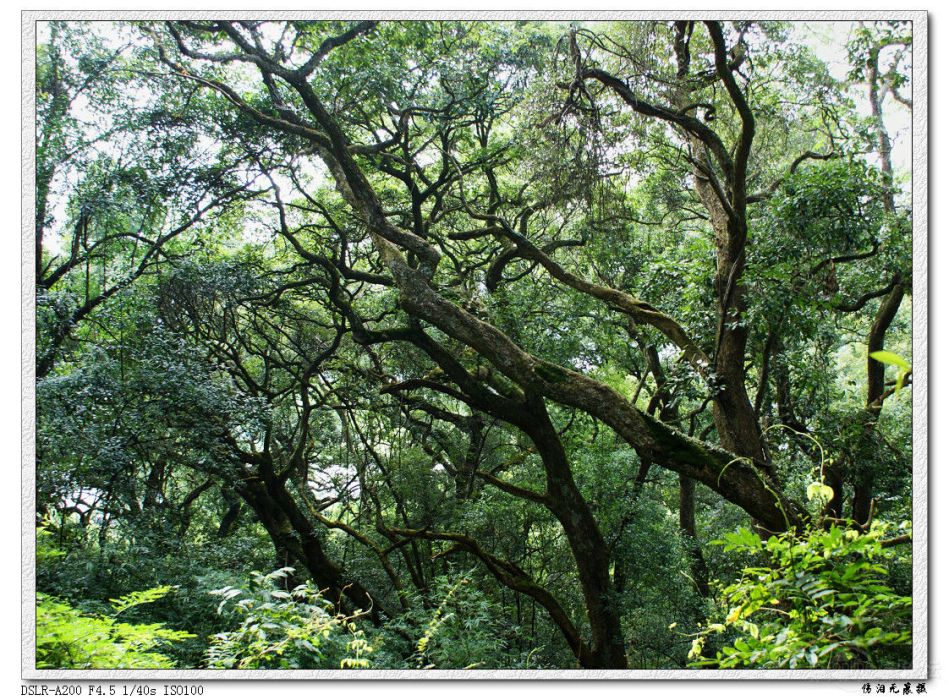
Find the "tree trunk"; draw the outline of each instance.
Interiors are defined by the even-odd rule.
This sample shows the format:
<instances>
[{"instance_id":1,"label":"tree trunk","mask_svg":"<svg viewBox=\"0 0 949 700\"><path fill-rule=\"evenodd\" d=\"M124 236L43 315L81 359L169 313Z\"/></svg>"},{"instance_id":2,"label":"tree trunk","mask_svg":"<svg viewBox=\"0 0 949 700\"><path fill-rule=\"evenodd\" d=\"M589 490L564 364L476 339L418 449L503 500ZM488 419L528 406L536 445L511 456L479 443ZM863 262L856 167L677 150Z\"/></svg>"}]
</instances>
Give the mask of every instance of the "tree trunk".
<instances>
[{"instance_id":1,"label":"tree trunk","mask_svg":"<svg viewBox=\"0 0 949 700\"><path fill-rule=\"evenodd\" d=\"M265 476L258 480L247 480L242 483L238 491L255 513L270 536L275 549L278 565L293 567L307 572L321 589L325 598L343 611L352 612L357 608L368 613L374 622L380 622L380 602L373 599L361 584L347 576L340 566L329 559L313 526L296 504L282 481L272 476Z\"/></svg>"},{"instance_id":2,"label":"tree trunk","mask_svg":"<svg viewBox=\"0 0 949 700\"><path fill-rule=\"evenodd\" d=\"M559 437L541 400L535 400L532 413L534 421L524 426L533 440L543 461L547 479L547 492L550 510L562 525L577 566L591 631L590 659L581 661L590 668L627 668L627 662L621 621L609 572L609 559L607 547L591 510L577 487Z\"/></svg>"},{"instance_id":3,"label":"tree trunk","mask_svg":"<svg viewBox=\"0 0 949 700\"><path fill-rule=\"evenodd\" d=\"M858 443L854 463L854 495L852 507L852 518L859 524L865 524L869 520L874 486L878 450L874 448L876 425L881 411L885 385L885 366L869 355L883 349L885 335L897 312L904 296L905 288L901 283L897 283L888 295L881 302L872 324L868 339L867 376L868 380L866 405L861 435Z\"/></svg>"},{"instance_id":4,"label":"tree trunk","mask_svg":"<svg viewBox=\"0 0 949 700\"><path fill-rule=\"evenodd\" d=\"M695 522L695 482L688 477L680 475L679 480L680 487L679 498L679 524L683 534L688 552L692 579L699 593L704 597L709 597L708 572L700 544L698 540Z\"/></svg>"}]
</instances>

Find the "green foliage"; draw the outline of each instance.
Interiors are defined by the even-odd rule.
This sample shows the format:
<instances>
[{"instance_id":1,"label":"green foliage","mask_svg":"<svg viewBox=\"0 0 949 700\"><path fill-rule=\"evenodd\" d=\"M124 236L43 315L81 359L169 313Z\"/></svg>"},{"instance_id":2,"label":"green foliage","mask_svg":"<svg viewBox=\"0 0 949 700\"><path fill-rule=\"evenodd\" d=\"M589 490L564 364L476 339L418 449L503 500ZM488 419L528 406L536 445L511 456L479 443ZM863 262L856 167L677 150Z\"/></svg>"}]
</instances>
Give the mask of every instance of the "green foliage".
<instances>
[{"instance_id":1,"label":"green foliage","mask_svg":"<svg viewBox=\"0 0 949 700\"><path fill-rule=\"evenodd\" d=\"M161 599L171 591L173 587L165 585L143 591L136 591L120 598L111 600L112 605L117 614L136 606L154 602Z\"/></svg>"},{"instance_id":2,"label":"green foliage","mask_svg":"<svg viewBox=\"0 0 949 700\"><path fill-rule=\"evenodd\" d=\"M900 668L911 662L912 602L910 596L897 594L886 582L888 560L896 556L881 543L888 526L880 522L866 533L833 525L827 529L810 529L801 534L790 532L764 540L746 528L725 535L720 542L726 551L742 552L755 560L755 565L743 567L741 579L723 588L718 600L719 613L695 636L689 656L693 667L740 668ZM707 646L715 649L714 657L703 657Z\"/></svg>"},{"instance_id":3,"label":"green foliage","mask_svg":"<svg viewBox=\"0 0 949 700\"><path fill-rule=\"evenodd\" d=\"M53 536L50 530L48 520L41 526L37 527L35 544L36 542L35 556L37 568L53 566L63 558L66 554L63 550L59 549L53 542Z\"/></svg>"},{"instance_id":4,"label":"green foliage","mask_svg":"<svg viewBox=\"0 0 949 700\"><path fill-rule=\"evenodd\" d=\"M126 591L144 589L160 581L164 587L172 586L176 592L144 606L135 606L124 612L120 619L132 623L161 623L166 626L191 631L194 635L162 650L179 669L203 667L209 638L223 628L216 611L216 603L206 591L229 584L242 573L239 568L235 574L234 562L240 562L243 568L271 567L270 543L265 534L245 525L239 532L224 540L210 538L203 541L181 541L176 533L163 530L154 531L149 523L133 522L119 530L115 528L105 540L100 542L101 531L92 526L87 533L70 520L38 532L37 590L56 597L85 612L111 615L114 608L108 601L126 599ZM192 537L201 540L208 528L202 526L201 519L210 516L213 526L216 513L212 511L195 513ZM48 556L54 545L59 554Z\"/></svg>"},{"instance_id":5,"label":"green foliage","mask_svg":"<svg viewBox=\"0 0 949 700\"><path fill-rule=\"evenodd\" d=\"M536 668L540 656L535 648L524 648L520 636L524 630L511 622L506 613L490 596L476 586L478 574L475 570L435 578L429 598L433 605L425 606L417 599L405 614L387 624L380 640L380 666L386 668L453 669Z\"/></svg>"},{"instance_id":6,"label":"green foliage","mask_svg":"<svg viewBox=\"0 0 949 700\"><path fill-rule=\"evenodd\" d=\"M899 392L904 385L907 377L911 370L910 364L901 356L895 353L887 351L876 351L869 354L870 357L884 364L896 366L899 370L895 386L895 392Z\"/></svg>"},{"instance_id":7,"label":"green foliage","mask_svg":"<svg viewBox=\"0 0 949 700\"><path fill-rule=\"evenodd\" d=\"M294 570L286 567L268 574L253 573L246 591L232 587L226 587L210 592L222 599L218 607L219 612L227 611L238 623L236 628L215 634L207 653L208 667L214 669L320 669L335 668L352 669L369 668L374 649L366 640L364 632L354 622L362 614L358 611L351 616L331 614L332 607L310 583L304 583L287 590L281 585Z\"/></svg>"},{"instance_id":8,"label":"green foliage","mask_svg":"<svg viewBox=\"0 0 949 700\"><path fill-rule=\"evenodd\" d=\"M864 79L869 57L879 61L881 52L887 54L879 67L882 73L883 80L897 88L903 87L909 82L910 54L908 50L912 44L912 31L910 22L889 20L861 23L852 33L846 46L848 57L852 67L848 77L852 80L857 81Z\"/></svg>"},{"instance_id":9,"label":"green foliage","mask_svg":"<svg viewBox=\"0 0 949 700\"><path fill-rule=\"evenodd\" d=\"M63 669L159 669L175 667L174 661L159 648L194 637L190 632L170 629L159 623L133 624L118 620L121 614L134 607L159 600L168 594L172 588L166 586L132 593L114 602L114 615L97 615L84 613L58 598L41 593L37 593L36 616L36 668Z\"/></svg>"},{"instance_id":10,"label":"green foliage","mask_svg":"<svg viewBox=\"0 0 949 700\"><path fill-rule=\"evenodd\" d=\"M843 535L844 564L804 555L815 532L766 544L748 530L726 535L726 549L706 545L782 495L795 507L784 514L819 517L834 499L852 508L856 486L872 492L878 516L897 521L910 514L911 409L905 391L868 410L866 335L886 286L909 291L911 220L907 199L873 156L878 135L842 79L803 42L794 23L722 22L727 53L756 122L747 164L737 168L742 111L716 71L712 35L702 23L384 22L41 22L37 55L37 509L37 588L61 623L72 613L103 649L132 645L129 624L187 628L194 636L135 641L137 651L181 668L564 668L578 665L574 636L591 648L601 604L632 668L680 668L687 663L691 632L713 604L726 606L698 637L728 665L767 634L803 667L813 646L822 664L902 664L902 645L871 631L903 613L913 566L907 558L833 579L873 547ZM910 92L908 26L871 23L851 27L850 61L861 80L869 58L879 59L885 107ZM776 611L736 601L756 585L796 590L796 572L835 588L812 604L789 593ZM748 424L779 478L766 481L741 444L719 430L744 405ZM887 350L910 357L908 299L886 332ZM578 79L578 67L611 73L636 101L593 79ZM758 567L714 602L706 583ZM371 620L351 611L357 587L373 600ZM721 472L679 481L711 459ZM823 641L819 613L844 630ZM351 583L336 601L322 597L342 579ZM798 629L777 641L793 610ZM699 348L715 367L696 361L685 346ZM714 132L707 158L697 141ZM896 363L900 389L910 368Z\"/></svg>"},{"instance_id":11,"label":"green foliage","mask_svg":"<svg viewBox=\"0 0 949 700\"><path fill-rule=\"evenodd\" d=\"M697 591L690 562L690 548L700 545L680 531L676 516L662 501L662 497L677 499L678 481L671 479L645 492L633 503L626 506L622 536L615 546L615 565L622 566L625 576L624 591L618 595L623 612L631 666L638 668L680 668L684 666L689 646L678 630L692 627L707 614L707 603Z\"/></svg>"}]
</instances>

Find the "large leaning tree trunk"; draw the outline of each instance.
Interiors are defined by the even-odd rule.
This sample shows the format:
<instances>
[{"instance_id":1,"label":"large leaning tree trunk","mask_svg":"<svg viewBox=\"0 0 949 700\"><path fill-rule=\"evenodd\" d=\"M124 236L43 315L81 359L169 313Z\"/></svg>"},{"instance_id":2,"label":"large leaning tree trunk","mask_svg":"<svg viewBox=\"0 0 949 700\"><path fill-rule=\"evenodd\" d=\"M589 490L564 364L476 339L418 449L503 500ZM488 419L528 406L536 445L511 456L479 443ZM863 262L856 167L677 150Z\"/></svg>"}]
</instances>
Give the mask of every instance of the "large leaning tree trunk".
<instances>
[{"instance_id":1,"label":"large leaning tree trunk","mask_svg":"<svg viewBox=\"0 0 949 700\"><path fill-rule=\"evenodd\" d=\"M748 234L748 169L755 132L755 120L747 99L734 76L742 61L727 47L720 22L705 22L714 50L714 76L698 75L692 72L690 43L695 23L681 21L674 25L674 45L677 67L671 103L667 105L653 104L636 95L625 81L600 68L584 65L576 33L571 36L572 51L577 73L575 81L600 83L616 95L637 114L671 124L684 138L696 192L706 210L714 233L716 254L715 286L718 321L714 344L707 359L703 354L696 367L705 376L714 375L716 392L714 396L713 415L722 446L737 455L753 459L765 466L771 477L775 476L768 460L755 410L747 392L745 363L748 338L746 290L741 278L745 269ZM694 91L707 87L712 82L719 82L724 89L740 119L739 135L735 143L729 144L695 113L710 106L693 96Z\"/></svg>"}]
</instances>

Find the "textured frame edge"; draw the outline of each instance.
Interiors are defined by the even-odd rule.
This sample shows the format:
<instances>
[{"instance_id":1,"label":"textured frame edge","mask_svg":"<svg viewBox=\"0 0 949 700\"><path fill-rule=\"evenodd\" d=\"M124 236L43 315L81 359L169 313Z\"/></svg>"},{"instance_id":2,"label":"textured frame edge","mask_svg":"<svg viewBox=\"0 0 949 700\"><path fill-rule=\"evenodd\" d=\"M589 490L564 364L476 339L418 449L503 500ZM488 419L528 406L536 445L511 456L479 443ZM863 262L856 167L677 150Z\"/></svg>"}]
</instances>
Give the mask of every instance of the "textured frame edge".
<instances>
[{"instance_id":1,"label":"textured frame edge","mask_svg":"<svg viewBox=\"0 0 949 700\"><path fill-rule=\"evenodd\" d=\"M28 680L91 679L191 680L455 680L809 680L838 681L871 680L924 680L930 677L929 638L928 486L929 482L928 374L928 213L928 13L923 10L893 11L587 11L361 11L23 11L21 15L21 155L22 159L21 286L21 675ZM299 19L463 19L497 21L518 19L589 20L710 19L761 19L797 21L831 21L905 19L912 22L913 46L912 178L913 256L912 330L914 379L913 394L913 669L841 671L802 670L798 671L582 670L534 671L530 670L358 671L244 671L38 670L35 664L35 270L28 252L33 250L35 209L35 56L36 22L47 20L147 20L212 17L216 18Z\"/></svg>"}]
</instances>

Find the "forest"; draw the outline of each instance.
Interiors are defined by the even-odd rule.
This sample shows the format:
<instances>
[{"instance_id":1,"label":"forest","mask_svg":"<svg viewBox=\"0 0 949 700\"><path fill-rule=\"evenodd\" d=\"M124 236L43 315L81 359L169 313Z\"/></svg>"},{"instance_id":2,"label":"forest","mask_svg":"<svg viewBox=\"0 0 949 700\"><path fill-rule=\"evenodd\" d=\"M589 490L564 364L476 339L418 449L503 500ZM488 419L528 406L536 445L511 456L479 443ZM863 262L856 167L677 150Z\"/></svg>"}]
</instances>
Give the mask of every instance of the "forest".
<instances>
[{"instance_id":1,"label":"forest","mask_svg":"<svg viewBox=\"0 0 949 700\"><path fill-rule=\"evenodd\" d=\"M470 669L897 669L913 667L912 224L908 126L912 118L912 27L910 22L642 21L268 21L196 19L173 21L37 22L35 73L35 251L35 443L35 661L37 669Z\"/></svg>"}]
</instances>

